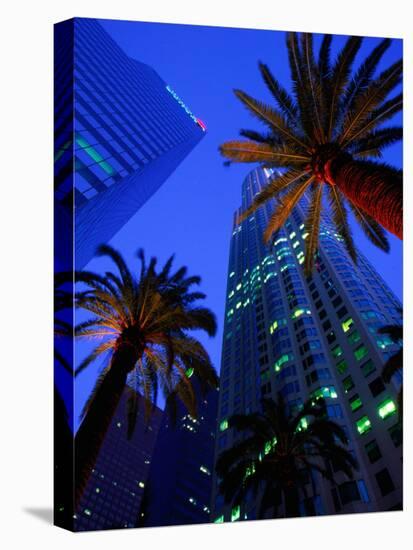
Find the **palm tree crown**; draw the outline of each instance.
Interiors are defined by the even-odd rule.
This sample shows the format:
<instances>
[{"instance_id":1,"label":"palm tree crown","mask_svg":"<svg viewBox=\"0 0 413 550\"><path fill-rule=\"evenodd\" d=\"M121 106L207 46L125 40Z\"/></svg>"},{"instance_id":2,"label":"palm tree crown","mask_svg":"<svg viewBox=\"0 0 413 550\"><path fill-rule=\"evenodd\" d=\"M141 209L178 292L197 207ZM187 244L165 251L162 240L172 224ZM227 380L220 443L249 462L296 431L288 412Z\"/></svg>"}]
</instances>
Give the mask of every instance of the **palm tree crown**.
<instances>
[{"instance_id":1,"label":"palm tree crown","mask_svg":"<svg viewBox=\"0 0 413 550\"><path fill-rule=\"evenodd\" d=\"M342 428L327 418L325 402L322 398L307 402L297 414L288 416L283 398L279 396L277 402L267 399L262 401L262 411L246 415L235 415L229 419L229 427L238 431L243 438L231 448L221 453L216 468L220 481L219 489L226 501L238 506L251 490L255 495L261 490L260 518L269 509L276 511L284 501L286 516L299 515L299 503L300 493L307 497L307 485L311 471L317 471L325 478L334 481L332 465L335 471L341 471L351 479L357 465L353 457L345 446L348 441Z\"/></svg>"},{"instance_id":2,"label":"palm tree crown","mask_svg":"<svg viewBox=\"0 0 413 550\"><path fill-rule=\"evenodd\" d=\"M294 207L308 190L311 200L306 222L308 234L305 270L310 271L318 244L320 217L324 194L330 205L333 220L351 257L356 260L356 252L347 218L347 205L368 237L376 246L386 251L390 248L382 226L401 237L402 233L402 184L400 171L371 159L381 157L382 149L402 138L402 128L397 126L380 127L402 108L402 94L389 96L402 80L402 60L398 61L375 76L378 65L391 42L390 38L382 40L364 60L353 75L352 66L362 43L362 37L349 37L333 63L330 55L332 35L324 35L317 58L314 51L312 34L287 33L287 44L293 89L292 96L274 77L267 65L260 63L259 67L263 78L276 103L275 107L264 104L240 90L235 90L236 95L252 114L268 127L267 133L241 129L241 134L250 141L228 141L220 147L221 154L234 162L259 162L264 166L282 169L255 198L251 206L243 213L242 220L271 198L277 198L277 203L264 234L266 242L284 224Z\"/></svg>"}]
</instances>

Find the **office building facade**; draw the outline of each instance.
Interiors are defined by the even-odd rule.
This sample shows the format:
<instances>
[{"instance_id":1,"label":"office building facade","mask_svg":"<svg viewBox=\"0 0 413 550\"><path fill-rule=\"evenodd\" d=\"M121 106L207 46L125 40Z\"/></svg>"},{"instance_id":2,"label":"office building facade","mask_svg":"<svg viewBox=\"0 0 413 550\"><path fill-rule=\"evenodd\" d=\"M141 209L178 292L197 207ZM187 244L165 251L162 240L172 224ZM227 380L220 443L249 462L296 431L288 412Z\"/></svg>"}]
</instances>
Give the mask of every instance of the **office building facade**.
<instances>
[{"instance_id":1,"label":"office building facade","mask_svg":"<svg viewBox=\"0 0 413 550\"><path fill-rule=\"evenodd\" d=\"M173 416L166 410L153 454L139 524L143 526L161 526L206 523L210 522L210 507L215 440L215 433L218 399L218 391L210 389L204 396L200 391L197 382L194 380L194 387L197 393L198 411L197 418L192 417L182 404L178 404L177 412Z\"/></svg>"},{"instance_id":2,"label":"office building facade","mask_svg":"<svg viewBox=\"0 0 413 550\"><path fill-rule=\"evenodd\" d=\"M98 20L76 18L55 25L55 204L56 236L59 247L55 249L57 257L71 255L74 248L76 269L81 269L92 258L100 244L109 241L157 190L205 134L205 126L188 108L173 89L150 66L128 57L103 28Z\"/></svg>"},{"instance_id":3,"label":"office building facade","mask_svg":"<svg viewBox=\"0 0 413 550\"><path fill-rule=\"evenodd\" d=\"M336 486L314 474L315 490L309 488L312 500L311 506L301 504L303 516L310 507L313 515L401 509L402 503L401 436L397 413L397 396L400 380L386 386L379 375L385 362L398 348L387 336L378 333L377 329L384 325L401 323L401 304L366 258L360 253L357 267L353 264L327 215L322 213L319 247L312 276L306 278L303 267L305 250L305 203L296 207L285 225L275 236L270 246L263 245L263 232L274 205L266 204L243 222L237 224L237 215L246 209L271 176L271 171L259 168L248 174L242 185L242 208L235 214L230 249L220 383L220 393L215 458L234 443L236 435L228 426L228 418L235 413L248 413L259 410L261 397L276 398L281 392L291 412L296 411L307 398L325 397L329 417L343 427L350 441L349 448L360 465L352 482L339 473ZM251 499L239 508L224 504L215 478L211 505L213 522L253 519L257 517L257 502Z\"/></svg>"},{"instance_id":4,"label":"office building facade","mask_svg":"<svg viewBox=\"0 0 413 550\"><path fill-rule=\"evenodd\" d=\"M82 531L134 527L138 518L151 461L152 454L156 439L162 420L163 412L155 406L148 423L144 416L144 398L138 394L138 415L135 430L129 441L127 437L127 415L126 411L127 391L122 397L107 433L74 518L74 531Z\"/></svg>"}]
</instances>

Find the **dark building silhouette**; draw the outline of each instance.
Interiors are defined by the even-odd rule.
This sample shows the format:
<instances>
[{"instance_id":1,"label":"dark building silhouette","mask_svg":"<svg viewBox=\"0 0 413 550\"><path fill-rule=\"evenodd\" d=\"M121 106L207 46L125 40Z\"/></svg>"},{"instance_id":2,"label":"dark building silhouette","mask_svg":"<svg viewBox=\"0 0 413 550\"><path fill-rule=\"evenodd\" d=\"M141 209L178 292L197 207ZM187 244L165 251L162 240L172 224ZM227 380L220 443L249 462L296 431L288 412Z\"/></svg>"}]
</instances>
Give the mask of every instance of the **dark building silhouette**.
<instances>
[{"instance_id":1,"label":"dark building silhouette","mask_svg":"<svg viewBox=\"0 0 413 550\"><path fill-rule=\"evenodd\" d=\"M173 415L166 409L153 454L143 505L138 522L139 526L161 526L206 523L210 521L210 507L215 431L218 396L217 390L210 390L204 395L202 395L195 380L194 385L198 395L198 415L196 419L191 416L182 405L178 404L175 420L172 420Z\"/></svg>"},{"instance_id":2,"label":"dark building silhouette","mask_svg":"<svg viewBox=\"0 0 413 550\"><path fill-rule=\"evenodd\" d=\"M390 338L377 332L382 325L401 323L399 301L365 257L360 253L357 267L352 262L326 213L322 215L318 257L312 275L306 278L303 270L306 234L304 225L306 206L305 202L295 208L284 227L276 234L270 247L263 244L263 231L275 205L266 204L239 225L235 214L230 248L224 333L220 377L220 395L215 458L234 443L236 435L228 425L228 419L232 414L259 411L262 396L276 398L280 391L292 412L296 411L307 398L322 396L326 399L328 415L345 429L350 441L350 449L360 465L353 481L349 481L341 473L335 486L314 473L315 490L308 486L311 501L304 504L316 514L380 511L400 508L402 504L401 434L397 414L397 393L400 383L384 384L380 374L384 363L399 348ZM241 507L225 506L217 488L218 480L214 479L212 520L217 522L253 519L257 517L257 502L253 498ZM247 174L242 186L242 207L236 214L245 210L267 182L272 171L256 169ZM303 501L301 513L306 514Z\"/></svg>"},{"instance_id":3,"label":"dark building silhouette","mask_svg":"<svg viewBox=\"0 0 413 550\"><path fill-rule=\"evenodd\" d=\"M74 519L74 530L79 531L131 527L135 526L139 512L151 461L151 457L163 414L159 408L155 407L148 423L144 420L144 399L138 394L138 417L134 433L131 439L127 440L127 420L126 411L127 391L122 397L97 459L96 463L81 500Z\"/></svg>"},{"instance_id":4,"label":"dark building silhouette","mask_svg":"<svg viewBox=\"0 0 413 550\"><path fill-rule=\"evenodd\" d=\"M72 254L74 230L75 268L80 269L92 258L100 244L109 241L147 200L151 197L205 134L205 128L202 122L194 116L172 88L149 66L127 56L100 24L98 20L77 18L55 25L55 197L56 231L59 247L56 251L58 257Z\"/></svg>"}]
</instances>

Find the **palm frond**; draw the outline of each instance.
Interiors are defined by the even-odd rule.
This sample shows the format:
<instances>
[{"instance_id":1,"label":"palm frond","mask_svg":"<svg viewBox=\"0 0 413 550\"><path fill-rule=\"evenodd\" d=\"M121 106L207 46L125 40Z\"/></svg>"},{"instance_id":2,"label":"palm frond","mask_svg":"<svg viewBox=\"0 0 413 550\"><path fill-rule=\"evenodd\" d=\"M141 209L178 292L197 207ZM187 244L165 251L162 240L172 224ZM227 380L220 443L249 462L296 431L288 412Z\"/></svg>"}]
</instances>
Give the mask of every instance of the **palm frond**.
<instances>
[{"instance_id":1,"label":"palm frond","mask_svg":"<svg viewBox=\"0 0 413 550\"><path fill-rule=\"evenodd\" d=\"M264 232L264 242L268 243L273 233L274 233L283 226L290 215L293 209L302 197L307 189L316 178L312 176L307 179L307 180L293 184L290 190L287 191L279 200L279 202L270 218L270 219Z\"/></svg>"},{"instance_id":2,"label":"palm frond","mask_svg":"<svg viewBox=\"0 0 413 550\"><path fill-rule=\"evenodd\" d=\"M253 115L266 124L271 128L275 129L278 133L283 135L288 140L306 151L307 145L296 134L293 128L290 126L282 115L274 109L263 103L253 98L240 90L235 90L234 93Z\"/></svg>"},{"instance_id":3,"label":"palm frond","mask_svg":"<svg viewBox=\"0 0 413 550\"><path fill-rule=\"evenodd\" d=\"M355 101L353 110L349 111L344 122L343 129L339 138L339 143L345 146L354 139L354 135L358 133L359 129L363 127L369 116L385 99L386 97L401 80L402 68L402 61L398 61L381 73L377 79L371 82L369 86Z\"/></svg>"},{"instance_id":4,"label":"palm frond","mask_svg":"<svg viewBox=\"0 0 413 550\"><path fill-rule=\"evenodd\" d=\"M219 151L225 157L230 159L235 162L250 162L248 163L262 162L269 163L280 166L293 166L302 167L310 161L310 157L305 155L292 152L286 147L274 147L261 143L256 143L248 141L229 141L220 146Z\"/></svg>"},{"instance_id":5,"label":"palm frond","mask_svg":"<svg viewBox=\"0 0 413 550\"><path fill-rule=\"evenodd\" d=\"M348 203L350 208L352 212L367 238L377 247L385 252L389 252L390 247L386 233L384 229L373 219L365 213L359 208L355 205L349 201Z\"/></svg>"},{"instance_id":6,"label":"palm frond","mask_svg":"<svg viewBox=\"0 0 413 550\"><path fill-rule=\"evenodd\" d=\"M383 149L403 139L403 128L398 126L393 127L388 127L373 131L354 143L353 148L353 154L360 158L367 157L381 157Z\"/></svg>"},{"instance_id":7,"label":"palm frond","mask_svg":"<svg viewBox=\"0 0 413 550\"><path fill-rule=\"evenodd\" d=\"M331 95L329 99L329 112L327 138L330 141L333 137L333 133L338 110L340 106L340 99L344 89L347 85L353 63L362 43L362 37L350 36L339 54L331 72Z\"/></svg>"},{"instance_id":8,"label":"palm frond","mask_svg":"<svg viewBox=\"0 0 413 550\"><path fill-rule=\"evenodd\" d=\"M260 62L259 67L260 72L267 87L271 93L289 124L293 126L296 124L297 108L293 99L287 91L278 81L273 75L267 65Z\"/></svg>"},{"instance_id":9,"label":"palm frond","mask_svg":"<svg viewBox=\"0 0 413 550\"><path fill-rule=\"evenodd\" d=\"M359 94L363 93L369 84L378 65L384 54L391 44L391 39L387 38L384 38L365 59L356 72L349 84L343 98L346 108L351 111L354 107L354 104L357 100Z\"/></svg>"},{"instance_id":10,"label":"palm frond","mask_svg":"<svg viewBox=\"0 0 413 550\"><path fill-rule=\"evenodd\" d=\"M330 206L332 213L332 218L338 233L343 238L345 247L349 255L355 264L357 261L357 254L352 235L351 229L348 220L348 215L344 203L335 186L327 185L330 197Z\"/></svg>"},{"instance_id":11,"label":"palm frond","mask_svg":"<svg viewBox=\"0 0 413 550\"><path fill-rule=\"evenodd\" d=\"M314 261L314 256L318 249L320 220L322 205L323 190L324 184L320 182L320 184L313 185L311 201L307 217L305 221L305 228L308 233L308 236L306 240L304 270L308 277L311 272Z\"/></svg>"},{"instance_id":12,"label":"palm frond","mask_svg":"<svg viewBox=\"0 0 413 550\"><path fill-rule=\"evenodd\" d=\"M300 172L296 170L289 170L289 171L271 179L267 185L254 197L252 205L243 212L237 219L237 223L241 223L246 219L261 206L271 199L277 199L279 195L291 185L297 182L307 175L307 171Z\"/></svg>"}]
</instances>

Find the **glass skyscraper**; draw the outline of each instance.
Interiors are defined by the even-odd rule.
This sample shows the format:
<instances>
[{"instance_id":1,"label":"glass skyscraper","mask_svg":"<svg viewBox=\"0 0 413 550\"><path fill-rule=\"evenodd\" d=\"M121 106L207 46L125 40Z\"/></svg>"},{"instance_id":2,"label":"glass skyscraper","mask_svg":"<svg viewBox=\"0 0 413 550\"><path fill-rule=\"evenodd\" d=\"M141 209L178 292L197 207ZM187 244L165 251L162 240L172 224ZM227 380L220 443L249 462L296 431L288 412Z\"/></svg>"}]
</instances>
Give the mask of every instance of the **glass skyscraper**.
<instances>
[{"instance_id":1,"label":"glass skyscraper","mask_svg":"<svg viewBox=\"0 0 413 550\"><path fill-rule=\"evenodd\" d=\"M80 269L92 258L98 246L110 240L133 215L156 191L205 134L205 126L188 108L173 89L150 66L128 57L96 20L76 18L55 25L55 193L56 235L59 245L55 255L62 257L61 264L68 264L64 259L74 251L76 268ZM62 241L65 234L67 243Z\"/></svg>"},{"instance_id":2,"label":"glass skyscraper","mask_svg":"<svg viewBox=\"0 0 413 550\"><path fill-rule=\"evenodd\" d=\"M204 396L200 391L198 383L194 379L193 384L197 394L198 412L197 419L191 416L182 403L177 402L177 411L172 414L170 408L166 408L152 457L150 469L142 508L140 526L161 526L206 523L210 521L210 504L212 485L212 475L214 460L214 446L218 399L218 390L210 389Z\"/></svg>"},{"instance_id":3,"label":"glass skyscraper","mask_svg":"<svg viewBox=\"0 0 413 550\"><path fill-rule=\"evenodd\" d=\"M232 446L237 436L228 426L228 418L235 413L248 413L259 410L262 396L276 398L281 392L291 412L295 411L310 397L324 396L329 417L342 426L350 439L349 448L359 463L354 480L350 481L341 474L336 476L337 485L323 479L316 473L312 476L314 485L308 487L313 515L400 509L402 505L401 433L397 418L397 394L400 380L385 386L380 375L384 363L398 348L388 337L377 332L379 326L401 323L401 304L366 258L360 253L357 267L345 251L341 236L335 232L327 214L322 214L319 247L312 276L306 277L303 269L306 233L304 224L306 204L297 206L283 228L275 236L270 247L263 244L263 232L274 205L266 204L239 225L236 215L245 210L267 182L272 171L259 168L249 173L242 185L242 208L235 213L230 250L220 381L220 394L215 456ZM257 518L258 503L252 498L238 509L225 504L217 489L218 480L214 478L212 505L212 521L219 522ZM308 502L301 504L302 514L308 513Z\"/></svg>"},{"instance_id":4,"label":"glass skyscraper","mask_svg":"<svg viewBox=\"0 0 413 550\"><path fill-rule=\"evenodd\" d=\"M97 460L78 507L74 520L74 530L79 531L131 527L135 527L137 522L150 466L152 453L160 425L162 421L163 413L158 407L154 407L150 418L147 423L144 414L144 398L138 394L138 415L135 430L131 438L127 437L127 397L126 390L120 401L99 453Z\"/></svg>"}]
</instances>

